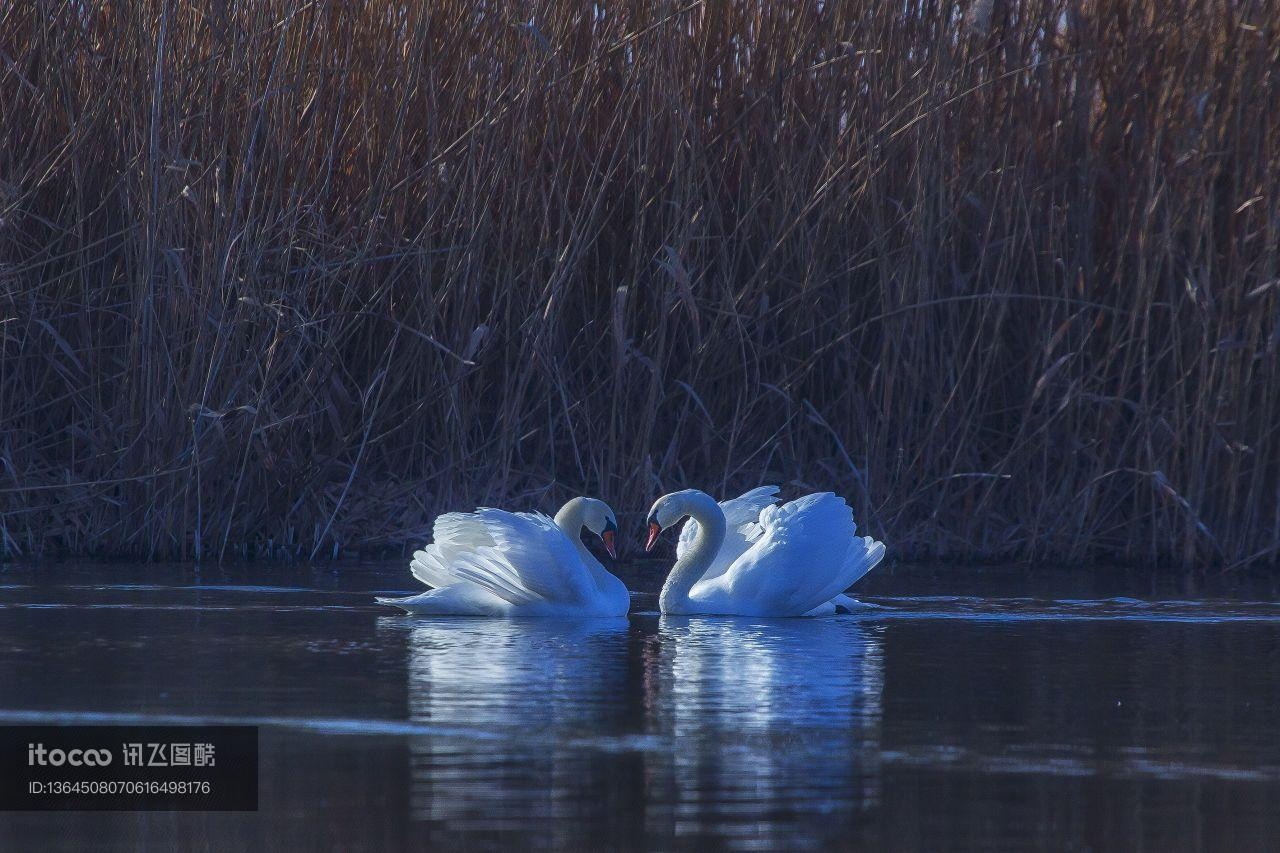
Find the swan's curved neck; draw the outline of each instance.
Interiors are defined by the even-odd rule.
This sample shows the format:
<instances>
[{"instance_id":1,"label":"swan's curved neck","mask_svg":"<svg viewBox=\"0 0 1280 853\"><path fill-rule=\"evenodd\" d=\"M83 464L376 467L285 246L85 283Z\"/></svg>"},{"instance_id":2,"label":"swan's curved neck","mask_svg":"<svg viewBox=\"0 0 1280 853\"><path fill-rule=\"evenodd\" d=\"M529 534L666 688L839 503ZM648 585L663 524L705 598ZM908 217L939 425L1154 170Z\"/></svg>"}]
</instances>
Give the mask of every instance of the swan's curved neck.
<instances>
[{"instance_id":1,"label":"swan's curved neck","mask_svg":"<svg viewBox=\"0 0 1280 853\"><path fill-rule=\"evenodd\" d=\"M696 492L686 497L680 511L698 523L697 534L690 548L673 566L660 593L659 602L661 612L677 614L687 612L689 605L689 593L692 587L709 569L724 540L726 531L726 521L722 510L710 496L700 492Z\"/></svg>"},{"instance_id":2,"label":"swan's curved neck","mask_svg":"<svg viewBox=\"0 0 1280 853\"><path fill-rule=\"evenodd\" d=\"M555 516L554 521L557 526L570 539L584 563L589 567L598 566L598 561L585 545L582 540L582 531L584 527L584 518L586 510L586 501L580 496L567 501Z\"/></svg>"}]
</instances>

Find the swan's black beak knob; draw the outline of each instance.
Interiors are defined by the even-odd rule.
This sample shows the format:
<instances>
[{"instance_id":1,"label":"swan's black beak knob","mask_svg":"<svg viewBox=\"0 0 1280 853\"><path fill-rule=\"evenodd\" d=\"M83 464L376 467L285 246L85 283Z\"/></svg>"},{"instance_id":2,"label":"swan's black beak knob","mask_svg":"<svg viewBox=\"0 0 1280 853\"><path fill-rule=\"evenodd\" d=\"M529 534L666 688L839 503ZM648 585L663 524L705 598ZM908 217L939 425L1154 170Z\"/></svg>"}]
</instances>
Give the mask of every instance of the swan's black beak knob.
<instances>
[{"instance_id":1,"label":"swan's black beak knob","mask_svg":"<svg viewBox=\"0 0 1280 853\"><path fill-rule=\"evenodd\" d=\"M645 548L645 552L650 552L656 543L662 529L656 521L650 519L648 530L648 536Z\"/></svg>"}]
</instances>

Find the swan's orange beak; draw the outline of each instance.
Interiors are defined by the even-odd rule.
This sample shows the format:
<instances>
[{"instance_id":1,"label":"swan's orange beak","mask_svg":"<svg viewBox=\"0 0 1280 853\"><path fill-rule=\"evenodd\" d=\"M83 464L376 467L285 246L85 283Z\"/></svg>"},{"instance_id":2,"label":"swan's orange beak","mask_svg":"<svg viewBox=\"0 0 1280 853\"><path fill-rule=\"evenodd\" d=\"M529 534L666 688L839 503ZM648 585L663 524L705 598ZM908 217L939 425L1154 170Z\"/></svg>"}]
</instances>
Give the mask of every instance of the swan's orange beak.
<instances>
[{"instance_id":1,"label":"swan's orange beak","mask_svg":"<svg viewBox=\"0 0 1280 853\"><path fill-rule=\"evenodd\" d=\"M607 530L601 534L601 538L610 557L616 560L617 556L615 541L615 531L611 530Z\"/></svg>"},{"instance_id":2,"label":"swan's orange beak","mask_svg":"<svg viewBox=\"0 0 1280 853\"><path fill-rule=\"evenodd\" d=\"M661 528L656 521L650 521L648 531L648 536L644 551L648 552L652 550L661 532Z\"/></svg>"}]
</instances>

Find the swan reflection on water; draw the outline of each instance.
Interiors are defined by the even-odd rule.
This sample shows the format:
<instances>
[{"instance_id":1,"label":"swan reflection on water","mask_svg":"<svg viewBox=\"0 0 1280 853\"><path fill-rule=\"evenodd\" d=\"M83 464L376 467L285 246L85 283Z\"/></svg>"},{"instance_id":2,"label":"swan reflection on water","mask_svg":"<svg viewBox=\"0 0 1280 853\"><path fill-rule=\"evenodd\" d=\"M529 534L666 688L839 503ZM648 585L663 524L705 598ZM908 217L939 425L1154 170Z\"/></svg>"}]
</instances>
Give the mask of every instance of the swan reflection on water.
<instances>
[{"instance_id":1,"label":"swan reflection on water","mask_svg":"<svg viewBox=\"0 0 1280 853\"><path fill-rule=\"evenodd\" d=\"M878 632L847 618L795 620L638 615L631 620L510 620L394 619L387 622L407 631L408 717L424 729L409 738L412 812L417 819L443 822L452 829L501 831L536 821L570 834L574 816L607 814L610 821L651 840L708 833L749 834L754 844L774 837L772 819L785 820L790 842L811 812L815 844L836 828L823 814L832 810L853 814L879 803L879 748L883 662Z\"/></svg>"},{"instance_id":2,"label":"swan reflection on water","mask_svg":"<svg viewBox=\"0 0 1280 853\"><path fill-rule=\"evenodd\" d=\"M819 843L833 830L827 812L859 812L879 804L879 762L884 670L879 634L847 618L770 619L663 616L646 657L645 689L651 726L671 736L665 760L651 777L648 799L673 803L672 827L649 827L655 834L749 834L752 845L795 846L797 830L809 826L816 835L808 840ZM784 837L770 819L788 816ZM812 825L795 810L812 811Z\"/></svg>"},{"instance_id":3,"label":"swan reflection on water","mask_svg":"<svg viewBox=\"0 0 1280 853\"><path fill-rule=\"evenodd\" d=\"M409 720L429 725L428 733L410 738L412 812L417 819L450 821L454 829L501 829L506 822L516 823L557 813L556 803L571 798L589 779L577 778L565 744L578 736L615 728L616 706L626 689L627 619L444 619L413 620L409 631L408 684Z\"/></svg>"}]
</instances>

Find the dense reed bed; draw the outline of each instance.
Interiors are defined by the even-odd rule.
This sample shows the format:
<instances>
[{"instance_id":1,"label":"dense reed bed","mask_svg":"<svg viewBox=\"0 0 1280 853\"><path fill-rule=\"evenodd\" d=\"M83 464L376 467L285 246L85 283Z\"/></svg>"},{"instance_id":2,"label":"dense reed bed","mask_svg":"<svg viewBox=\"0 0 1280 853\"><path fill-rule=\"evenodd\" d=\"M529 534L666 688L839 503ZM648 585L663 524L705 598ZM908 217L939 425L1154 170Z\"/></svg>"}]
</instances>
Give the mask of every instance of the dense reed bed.
<instances>
[{"instance_id":1,"label":"dense reed bed","mask_svg":"<svg viewBox=\"0 0 1280 853\"><path fill-rule=\"evenodd\" d=\"M789 3L764 0L568 3L96 2L34 1L0 6L0 540L7 555L107 554L205 559L256 554L323 555L422 540L436 511L482 504L551 509L574 492L603 495L632 523L658 493L694 484L722 496L761 482L842 492L898 556L1127 560L1228 567L1276 561L1280 532L1280 195L1280 2L1157 2Z\"/></svg>"}]
</instances>

